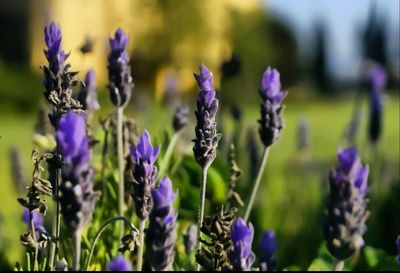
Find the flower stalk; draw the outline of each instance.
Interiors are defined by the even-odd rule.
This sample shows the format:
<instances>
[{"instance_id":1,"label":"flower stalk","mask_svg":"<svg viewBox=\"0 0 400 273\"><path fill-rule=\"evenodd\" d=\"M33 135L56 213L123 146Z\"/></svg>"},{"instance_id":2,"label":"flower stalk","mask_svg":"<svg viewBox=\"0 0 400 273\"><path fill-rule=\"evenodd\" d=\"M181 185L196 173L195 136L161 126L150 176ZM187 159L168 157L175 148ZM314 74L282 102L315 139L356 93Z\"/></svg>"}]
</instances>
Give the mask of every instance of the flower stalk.
<instances>
[{"instance_id":1,"label":"flower stalk","mask_svg":"<svg viewBox=\"0 0 400 273\"><path fill-rule=\"evenodd\" d=\"M143 260L144 246L144 232L146 220L142 220L140 221L139 230L139 235L140 243L138 247L137 268L137 271L142 271Z\"/></svg>"},{"instance_id":2,"label":"flower stalk","mask_svg":"<svg viewBox=\"0 0 400 273\"><path fill-rule=\"evenodd\" d=\"M118 158L119 180L119 206L118 204L119 212L119 216L124 216L124 195L125 197L124 190L124 167L125 165L123 153L123 134L122 130L123 124L123 107L118 107L117 110L117 140ZM120 225L120 238L122 238L124 234L124 226L122 222Z\"/></svg>"},{"instance_id":3,"label":"flower stalk","mask_svg":"<svg viewBox=\"0 0 400 273\"><path fill-rule=\"evenodd\" d=\"M244 219L246 222L249 220L250 215L258 190L264 171L267 162L270 149L270 147L269 147L265 149L256 179L255 183L254 183L249 202L247 206L245 214Z\"/></svg>"}]
</instances>

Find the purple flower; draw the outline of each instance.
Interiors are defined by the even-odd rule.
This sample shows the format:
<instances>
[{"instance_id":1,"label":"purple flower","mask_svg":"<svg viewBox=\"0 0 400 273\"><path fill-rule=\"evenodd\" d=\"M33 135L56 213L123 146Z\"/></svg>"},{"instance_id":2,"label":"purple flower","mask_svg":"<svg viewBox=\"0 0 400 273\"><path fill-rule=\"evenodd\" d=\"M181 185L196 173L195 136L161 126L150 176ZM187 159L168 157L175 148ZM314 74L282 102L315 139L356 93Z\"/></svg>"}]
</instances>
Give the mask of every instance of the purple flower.
<instances>
[{"instance_id":1,"label":"purple flower","mask_svg":"<svg viewBox=\"0 0 400 273\"><path fill-rule=\"evenodd\" d=\"M254 234L254 230L252 224L247 225L243 219L238 217L231 227L231 238L233 249L229 256L232 264L235 271L242 271L251 270L251 267L255 259L255 255L252 251L252 243Z\"/></svg>"},{"instance_id":2,"label":"purple flower","mask_svg":"<svg viewBox=\"0 0 400 273\"><path fill-rule=\"evenodd\" d=\"M45 90L44 94L49 103L54 107L52 113L49 113L49 119L54 128L57 129L59 120L62 114L70 110L79 110L83 107L79 102L72 98L72 87L80 83L80 80L74 78L79 72L69 71L70 65L65 63L65 62L69 55L64 53L61 45L62 39L61 28L53 22L48 26L46 26L44 30L46 47L48 48L43 50L48 62L48 66L44 66L42 67L44 74L44 83Z\"/></svg>"},{"instance_id":3,"label":"purple flower","mask_svg":"<svg viewBox=\"0 0 400 273\"><path fill-rule=\"evenodd\" d=\"M281 92L281 87L280 76L279 72L275 69L268 67L266 71L264 72L262 80L262 85L261 96L265 99L271 101L273 105L278 105L286 95L286 92Z\"/></svg>"},{"instance_id":4,"label":"purple flower","mask_svg":"<svg viewBox=\"0 0 400 273\"><path fill-rule=\"evenodd\" d=\"M60 27L53 22L49 25L51 26L46 26L44 30L45 38L45 42L48 50L44 50L45 55L49 63L50 70L56 75L62 72L64 68L64 63L68 56L64 52L61 47L62 35Z\"/></svg>"},{"instance_id":5,"label":"purple flower","mask_svg":"<svg viewBox=\"0 0 400 273\"><path fill-rule=\"evenodd\" d=\"M123 256L120 255L115 257L108 263L108 270L111 271L132 271L132 264Z\"/></svg>"},{"instance_id":6,"label":"purple flower","mask_svg":"<svg viewBox=\"0 0 400 273\"><path fill-rule=\"evenodd\" d=\"M79 114L71 111L66 114L60 119L58 131L56 133L56 139L58 147L66 163L72 163L74 160L74 164L78 165L83 162L88 161L89 157L89 149L87 136L86 131L86 124L85 119L83 114Z\"/></svg>"},{"instance_id":7,"label":"purple flower","mask_svg":"<svg viewBox=\"0 0 400 273\"><path fill-rule=\"evenodd\" d=\"M109 39L110 48L111 50L108 57L108 69L109 83L108 88L110 92L111 102L117 107L124 107L129 101L131 94L131 90L133 86L131 74L131 68L129 64L129 56L127 51L128 37L120 27L115 33L115 37Z\"/></svg>"},{"instance_id":8,"label":"purple flower","mask_svg":"<svg viewBox=\"0 0 400 273\"><path fill-rule=\"evenodd\" d=\"M174 249L176 241L176 236L175 223L176 217L173 206L173 202L175 199L176 195L173 190L171 181L166 177L162 178L158 187L152 190L152 194L154 205L151 211L149 219L149 225L146 236L147 258L153 270L159 271L170 270L170 265L172 264L175 254Z\"/></svg>"},{"instance_id":9,"label":"purple flower","mask_svg":"<svg viewBox=\"0 0 400 273\"><path fill-rule=\"evenodd\" d=\"M43 227L43 215L38 212L37 210L33 210L32 213L35 229L39 229L39 228ZM28 225L29 229L30 227L30 213L28 208L24 208L23 214L22 217L23 222Z\"/></svg>"},{"instance_id":10,"label":"purple flower","mask_svg":"<svg viewBox=\"0 0 400 273\"><path fill-rule=\"evenodd\" d=\"M329 177L329 199L327 205L327 211L322 223L325 238L327 242L327 247L332 256L340 260L344 260L352 256L363 244L363 236L367 229L366 223L369 213L366 208L367 202L364 197L367 191L368 166L362 166L361 161L358 155L356 148L339 149L338 152L338 164L336 168L331 170Z\"/></svg>"},{"instance_id":11,"label":"purple flower","mask_svg":"<svg viewBox=\"0 0 400 273\"><path fill-rule=\"evenodd\" d=\"M174 200L175 200L176 196L177 195L173 192L172 185L171 181L166 177L165 177L160 180L160 182L159 187L154 189L152 192L152 196L154 201L154 205L153 209L155 210L157 209L161 209L171 205Z\"/></svg>"},{"instance_id":12,"label":"purple flower","mask_svg":"<svg viewBox=\"0 0 400 273\"><path fill-rule=\"evenodd\" d=\"M222 134L217 133L216 124L216 115L218 108L218 101L215 97L215 92L212 81L212 73L207 69L205 65L200 65L200 74L193 74L198 84L199 90L197 101L197 108L195 112L197 122L195 132L196 138L193 140L194 144L193 151L196 160L203 168L210 165L214 160L216 156L216 149Z\"/></svg>"},{"instance_id":13,"label":"purple flower","mask_svg":"<svg viewBox=\"0 0 400 273\"><path fill-rule=\"evenodd\" d=\"M87 73L85 79L85 86L82 86L77 98L82 105L84 110L93 111L100 109L100 107L97 99L96 84L96 77L95 73L93 69L89 69Z\"/></svg>"},{"instance_id":14,"label":"purple flower","mask_svg":"<svg viewBox=\"0 0 400 273\"><path fill-rule=\"evenodd\" d=\"M387 75L385 70L382 66L378 64L374 64L368 72L368 81L372 88L372 89L377 90L382 90L385 88L387 81Z\"/></svg>"},{"instance_id":15,"label":"purple flower","mask_svg":"<svg viewBox=\"0 0 400 273\"><path fill-rule=\"evenodd\" d=\"M132 158L137 162L144 162L148 164L154 164L155 161L160 151L160 146L154 147L152 146L149 133L146 129L141 135L137 144L136 147L132 146L130 147Z\"/></svg>"},{"instance_id":16,"label":"purple flower","mask_svg":"<svg viewBox=\"0 0 400 273\"><path fill-rule=\"evenodd\" d=\"M283 128L283 124L282 115L283 107L281 103L287 92L282 92L281 89L280 75L278 71L269 67L268 67L266 71L264 72L262 80L262 87L260 93L261 98L262 102L260 106L260 111L261 117L258 121L260 125L259 131L260 137L265 147L269 147L274 143L280 138L280 132Z\"/></svg>"},{"instance_id":17,"label":"purple flower","mask_svg":"<svg viewBox=\"0 0 400 273\"><path fill-rule=\"evenodd\" d=\"M80 229L87 225L94 210L96 195L93 190L93 170L90 165L90 153L86 131L85 115L70 111L61 117L58 129L56 133L57 146L64 160L62 168L62 182L60 186L61 198L60 196L61 210L65 224L73 231Z\"/></svg>"},{"instance_id":18,"label":"purple flower","mask_svg":"<svg viewBox=\"0 0 400 273\"><path fill-rule=\"evenodd\" d=\"M369 167L367 166L363 167L360 159L358 156L357 148L353 147L344 149L338 148L338 167L331 172L331 177L335 183L340 183L344 181L349 181L355 185L359 190L360 194L365 195L367 192L367 182L369 171Z\"/></svg>"},{"instance_id":19,"label":"purple flower","mask_svg":"<svg viewBox=\"0 0 400 273\"><path fill-rule=\"evenodd\" d=\"M376 142L379 138L381 134L382 128L383 103L383 91L386 85L387 80L387 76L384 68L377 64L373 65L368 74L368 81L371 88L370 93L370 108L369 131L369 137L372 142Z\"/></svg>"},{"instance_id":20,"label":"purple flower","mask_svg":"<svg viewBox=\"0 0 400 273\"><path fill-rule=\"evenodd\" d=\"M275 255L277 247L276 243L275 232L273 231L267 231L263 233L261 241L259 246L260 252L259 256L260 262L260 267L261 271L272 271L276 270L276 262Z\"/></svg>"},{"instance_id":21,"label":"purple flower","mask_svg":"<svg viewBox=\"0 0 400 273\"><path fill-rule=\"evenodd\" d=\"M154 164L160 151L160 147L153 147L151 143L149 133L145 130L141 135L136 146L130 146L131 160L129 163L130 175L126 176L127 181L131 182L133 191L131 194L135 202L135 209L138 217L143 220L147 219L153 205L153 202L151 192L154 186L154 183L157 178L157 168Z\"/></svg>"},{"instance_id":22,"label":"purple flower","mask_svg":"<svg viewBox=\"0 0 400 273\"><path fill-rule=\"evenodd\" d=\"M127 53L128 37L125 33L121 28L118 28L116 32L115 33L114 39L112 38L109 39L110 49L111 47L110 58L111 58L120 62L127 63L129 62L129 57Z\"/></svg>"},{"instance_id":23,"label":"purple flower","mask_svg":"<svg viewBox=\"0 0 400 273\"><path fill-rule=\"evenodd\" d=\"M215 91L213 87L213 78L212 74L203 63L199 68L200 68L200 73L198 74L194 74L194 76L197 82L200 91L199 94L199 99L208 106L210 106L213 101L215 97Z\"/></svg>"}]
</instances>

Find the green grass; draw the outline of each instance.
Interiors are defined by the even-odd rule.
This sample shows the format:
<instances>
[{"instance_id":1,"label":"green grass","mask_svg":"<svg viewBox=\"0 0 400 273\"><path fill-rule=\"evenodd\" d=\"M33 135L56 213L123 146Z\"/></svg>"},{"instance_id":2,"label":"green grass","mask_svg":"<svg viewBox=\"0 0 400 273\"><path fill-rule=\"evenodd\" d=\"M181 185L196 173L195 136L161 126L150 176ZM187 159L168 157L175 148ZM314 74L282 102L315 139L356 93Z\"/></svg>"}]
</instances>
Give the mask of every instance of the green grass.
<instances>
[{"instance_id":1,"label":"green grass","mask_svg":"<svg viewBox=\"0 0 400 273\"><path fill-rule=\"evenodd\" d=\"M352 113L352 100L347 98L334 100L289 101L284 113L285 125L280 141L272 148L260 191L256 203L257 208L253 214L253 220L258 228L277 230L280 249L277 254L282 262L288 265L304 258L303 268L317 252L322 238L318 221L326 188L326 177L330 167L334 165L336 160L335 156L338 145L343 144L342 135ZM0 236L5 236L0 241L7 250L8 258L12 265L21 255L23 250L19 243L19 236L24 230L21 218L22 207L16 202L17 195L11 181L8 151L11 146L15 146L21 150L26 168L26 176L29 180L32 170L30 156L33 145L32 134L36 116L32 114L19 114L7 112L1 114L0 125L0 167L1 181L0 194L1 198L0 213L3 218ZM392 95L386 102L385 109L383 135L379 145L379 153L385 161L391 163L386 174L394 180L399 180L399 124L399 96ZM161 138L164 130L171 132L170 123L171 111L161 115L159 108L155 107L144 114L140 114L133 111L127 114L137 120L139 132L146 128L156 137L155 142ZM310 149L304 154L299 154L296 145L296 135L297 121L300 116L308 117L310 127ZM369 148L367 137L367 128L368 106L364 105L363 118L357 141L361 156L365 162L374 162L374 154ZM256 107L244 107L244 126L241 140L243 144L247 126L257 126L258 102ZM193 123L184 134L186 140L182 142L187 152L192 153L190 140L193 136ZM306 253L300 252L301 247L291 247L296 244L307 244L313 250ZM233 125L227 114L224 118L224 128L231 129ZM247 171L246 158L244 152L238 162ZM243 177L243 183L249 184L247 172ZM262 231L256 230L256 240ZM103 109L101 115L104 116L107 109ZM191 115L192 122L195 115ZM229 137L225 134L225 140Z\"/></svg>"}]
</instances>

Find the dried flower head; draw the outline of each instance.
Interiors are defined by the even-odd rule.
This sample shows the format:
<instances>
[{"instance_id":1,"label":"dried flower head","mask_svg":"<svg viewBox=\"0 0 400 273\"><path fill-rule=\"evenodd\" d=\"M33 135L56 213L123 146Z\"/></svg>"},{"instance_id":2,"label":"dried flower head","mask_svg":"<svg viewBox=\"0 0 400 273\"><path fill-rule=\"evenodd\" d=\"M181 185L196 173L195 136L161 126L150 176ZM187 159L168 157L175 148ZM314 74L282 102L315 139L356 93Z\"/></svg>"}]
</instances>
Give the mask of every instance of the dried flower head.
<instances>
[{"instance_id":1,"label":"dried flower head","mask_svg":"<svg viewBox=\"0 0 400 273\"><path fill-rule=\"evenodd\" d=\"M119 28L115 33L114 38L109 39L110 48L110 52L108 56L108 73L109 81L108 88L110 92L111 102L117 107L122 107L126 106L129 101L131 96L131 92L133 85L131 74L131 68L129 62L129 56L127 50L128 41L128 37L123 30Z\"/></svg>"},{"instance_id":2,"label":"dried flower head","mask_svg":"<svg viewBox=\"0 0 400 273\"><path fill-rule=\"evenodd\" d=\"M61 198L60 196L61 210L65 224L74 232L86 226L89 222L93 213L96 199L96 194L93 190L93 170L90 164L90 153L86 131L86 124L84 115L75 113L71 111L60 118L59 128L56 133L56 137L58 148L64 160L62 168L62 182L60 186Z\"/></svg>"},{"instance_id":3,"label":"dried flower head","mask_svg":"<svg viewBox=\"0 0 400 273\"><path fill-rule=\"evenodd\" d=\"M133 190L131 194L135 204L135 210L138 217L142 220L147 219L153 206L152 191L157 175L157 168L154 164L158 156L160 150L160 146L156 147L153 147L150 140L150 135L146 129L141 135L136 146L130 146L131 156L129 166L129 174L126 179L128 182L132 183Z\"/></svg>"},{"instance_id":4,"label":"dried flower head","mask_svg":"<svg viewBox=\"0 0 400 273\"><path fill-rule=\"evenodd\" d=\"M239 217L233 224L231 228L231 239L233 248L230 254L230 259L232 263L234 271L244 271L251 270L251 267L255 259L255 255L252 251L252 243L254 234L254 230L252 224L247 225L243 219Z\"/></svg>"},{"instance_id":5,"label":"dried flower head","mask_svg":"<svg viewBox=\"0 0 400 273\"><path fill-rule=\"evenodd\" d=\"M196 261L207 271L228 271L233 269L230 257L230 254L232 250L231 227L236 218L236 213L237 209L233 207L226 211L222 205L217 210L216 214L212 216L208 216L204 219L204 223L200 231L210 239L206 240L200 239L203 245L201 249L196 255Z\"/></svg>"},{"instance_id":6,"label":"dried flower head","mask_svg":"<svg viewBox=\"0 0 400 273\"><path fill-rule=\"evenodd\" d=\"M181 130L181 129L185 127L188 121L189 108L186 106L181 106L176 108L175 113L173 119L173 127L175 132L177 132Z\"/></svg>"},{"instance_id":7,"label":"dried flower head","mask_svg":"<svg viewBox=\"0 0 400 273\"><path fill-rule=\"evenodd\" d=\"M280 132L283 128L283 124L282 115L283 107L281 103L287 92L282 92L281 89L280 75L278 71L269 67L268 67L263 76L262 83L262 88L260 94L262 100L261 107L261 117L258 121L260 125L259 131L260 137L265 147L269 147L274 143L280 138Z\"/></svg>"},{"instance_id":8,"label":"dried flower head","mask_svg":"<svg viewBox=\"0 0 400 273\"><path fill-rule=\"evenodd\" d=\"M363 167L357 152L357 148L347 148L345 149L339 149L338 154L339 163L336 169L331 170L329 177L330 192L326 215L323 221L323 229L328 249L332 255L339 260L343 260L351 256L363 245L363 241L362 237L366 230L365 223L370 213L366 209L367 202L365 198L367 191L368 166Z\"/></svg>"},{"instance_id":9,"label":"dried flower head","mask_svg":"<svg viewBox=\"0 0 400 273\"><path fill-rule=\"evenodd\" d=\"M171 181L166 177L162 178L158 187L152 190L152 194L154 205L151 211L149 219L149 226L146 234L147 258L153 270L160 271L170 270L175 254L174 249L177 237L175 228L176 226L175 222L176 218L173 206L173 202L177 196L173 191L173 190Z\"/></svg>"},{"instance_id":10,"label":"dried flower head","mask_svg":"<svg viewBox=\"0 0 400 273\"><path fill-rule=\"evenodd\" d=\"M132 265L124 256L120 255L115 257L108 263L108 267L107 265L109 271L132 271Z\"/></svg>"},{"instance_id":11,"label":"dried flower head","mask_svg":"<svg viewBox=\"0 0 400 273\"><path fill-rule=\"evenodd\" d=\"M221 134L217 133L216 124L216 115L218 108L218 101L215 97L215 91L213 85L213 81L212 74L205 65L200 65L200 74L193 74L197 82L199 89L197 100L197 108L195 112L197 123L195 130L196 139L193 140L194 144L193 150L196 161L204 168L209 166L214 160L216 156L216 151Z\"/></svg>"},{"instance_id":12,"label":"dried flower head","mask_svg":"<svg viewBox=\"0 0 400 273\"><path fill-rule=\"evenodd\" d=\"M260 271L275 271L276 269L276 259L275 255L277 247L276 242L275 236L275 232L273 231L267 231L263 233L262 238L259 245L260 252L259 256L260 264Z\"/></svg>"}]
</instances>

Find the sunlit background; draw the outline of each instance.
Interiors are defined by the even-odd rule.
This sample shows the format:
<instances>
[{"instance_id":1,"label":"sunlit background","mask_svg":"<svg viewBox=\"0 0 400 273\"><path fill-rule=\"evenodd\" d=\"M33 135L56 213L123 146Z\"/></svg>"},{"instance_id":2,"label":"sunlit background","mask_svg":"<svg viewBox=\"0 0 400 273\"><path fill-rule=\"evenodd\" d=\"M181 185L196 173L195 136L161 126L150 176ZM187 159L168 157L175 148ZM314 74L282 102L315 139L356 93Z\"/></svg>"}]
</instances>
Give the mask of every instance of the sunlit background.
<instances>
[{"instance_id":1,"label":"sunlit background","mask_svg":"<svg viewBox=\"0 0 400 273\"><path fill-rule=\"evenodd\" d=\"M97 115L102 118L111 108L107 88L107 70L108 38L119 26L128 33L133 78L135 85L128 113L135 118L140 129L149 128L160 140L169 121L175 106L186 103L193 113L196 87L193 74L202 62L212 70L221 105L220 128L235 128L230 109L239 108L243 114L242 155L239 162L245 170L243 191L248 192L250 166L245 152L247 131L257 127L258 107L258 92L263 71L270 65L280 71L283 88L289 90L284 118L286 125L281 141L272 151L254 221L257 228L277 230L279 241L279 260L286 265L296 265L305 269L318 250L322 237L319 225L319 218L323 209L327 173L334 162L337 147L344 144L349 125L359 112L362 116L355 143L360 147L363 158L372 165L371 180L380 191L379 204L372 213L370 231L367 236L373 246L395 255L394 237L400 232L399 187L399 142L400 138L399 99L400 65L399 0L330 1L326 0L204 0L198 1L164 0L1 0L0 5L0 251L7 249L0 260L13 266L23 251L17 239L24 228L20 217L22 209L15 200L24 193L14 190L9 153L11 147L17 147L22 153L27 184L32 168L28 157L35 142L32 137L39 106L44 104L41 65L45 64L43 27L54 20L62 27L64 51L70 52L69 62L82 80L88 69L93 68L96 73L101 110ZM370 148L367 133L370 94L365 84L367 72L373 63L380 63L387 71L388 81L385 97L382 136L377 147ZM301 124L306 124L306 143L299 143ZM187 131L187 152L191 150L190 141L194 134L192 128ZM382 173L386 173L384 181L377 181ZM227 133L224 143L231 137ZM164 109L168 114L159 114Z\"/></svg>"}]
</instances>

